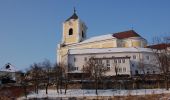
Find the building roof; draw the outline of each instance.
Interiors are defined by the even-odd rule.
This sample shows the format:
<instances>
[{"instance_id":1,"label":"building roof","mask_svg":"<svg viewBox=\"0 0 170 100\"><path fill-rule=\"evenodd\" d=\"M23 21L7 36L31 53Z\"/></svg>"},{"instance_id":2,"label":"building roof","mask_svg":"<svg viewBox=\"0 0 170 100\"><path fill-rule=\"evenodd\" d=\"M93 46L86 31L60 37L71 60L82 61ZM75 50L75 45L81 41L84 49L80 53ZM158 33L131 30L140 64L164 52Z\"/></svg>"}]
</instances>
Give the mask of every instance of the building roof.
<instances>
[{"instance_id":1,"label":"building roof","mask_svg":"<svg viewBox=\"0 0 170 100\"><path fill-rule=\"evenodd\" d=\"M17 72L18 71L17 68L9 63L8 62L5 66L0 69L0 71L7 72Z\"/></svg>"},{"instance_id":2,"label":"building roof","mask_svg":"<svg viewBox=\"0 0 170 100\"><path fill-rule=\"evenodd\" d=\"M142 37L133 30L129 30L129 31L120 32L111 34L102 35L89 38L79 43L81 44L82 43L86 43L99 41L104 40L117 38L118 39L122 39L132 37Z\"/></svg>"},{"instance_id":3,"label":"building roof","mask_svg":"<svg viewBox=\"0 0 170 100\"><path fill-rule=\"evenodd\" d=\"M78 19L78 17L76 13L74 12L72 16L67 19L66 21L69 21L71 19Z\"/></svg>"},{"instance_id":4,"label":"building roof","mask_svg":"<svg viewBox=\"0 0 170 100\"><path fill-rule=\"evenodd\" d=\"M152 50L148 48L140 48L132 47L130 48L104 48L90 49L71 49L69 50L69 54L90 54L105 53L116 53L129 52L133 52L131 53L138 52L152 52Z\"/></svg>"},{"instance_id":5,"label":"building roof","mask_svg":"<svg viewBox=\"0 0 170 100\"><path fill-rule=\"evenodd\" d=\"M170 44L160 43L162 44L158 44L147 46L149 48L161 50L164 49L168 49L166 48L170 47Z\"/></svg>"},{"instance_id":6,"label":"building roof","mask_svg":"<svg viewBox=\"0 0 170 100\"><path fill-rule=\"evenodd\" d=\"M116 38L111 35L113 34L105 34L107 35L102 35L89 38L81 42L82 43L86 43L99 41L104 40Z\"/></svg>"},{"instance_id":7,"label":"building roof","mask_svg":"<svg viewBox=\"0 0 170 100\"><path fill-rule=\"evenodd\" d=\"M142 37L140 35L133 30L129 30L127 31L115 33L114 32L113 36L119 39L123 39L131 37Z\"/></svg>"}]
</instances>

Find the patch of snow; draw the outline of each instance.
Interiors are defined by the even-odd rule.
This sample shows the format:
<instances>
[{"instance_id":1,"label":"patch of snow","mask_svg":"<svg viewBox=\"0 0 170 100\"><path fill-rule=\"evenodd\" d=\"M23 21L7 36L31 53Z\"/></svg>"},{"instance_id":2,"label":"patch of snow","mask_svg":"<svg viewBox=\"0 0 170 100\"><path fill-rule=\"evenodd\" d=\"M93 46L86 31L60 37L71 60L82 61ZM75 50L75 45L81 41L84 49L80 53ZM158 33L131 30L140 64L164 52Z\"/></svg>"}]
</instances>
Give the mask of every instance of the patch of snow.
<instances>
[{"instance_id":1,"label":"patch of snow","mask_svg":"<svg viewBox=\"0 0 170 100\"><path fill-rule=\"evenodd\" d=\"M64 89L62 89L62 94L58 94L57 91L58 90L54 90L50 89L49 91L48 89L48 94L46 94L45 90L39 90L39 94L32 93L28 95L28 98L43 98L48 97L52 98L63 97L81 97L96 96L121 96L136 95L141 95L156 94L170 93L170 91L163 89L145 89L129 90L116 90L112 89L102 90L98 90L98 95L95 94L95 90L85 89L71 89L67 90L67 92L68 93L64 94ZM20 99L24 98L25 97L21 97Z\"/></svg>"},{"instance_id":2,"label":"patch of snow","mask_svg":"<svg viewBox=\"0 0 170 100\"><path fill-rule=\"evenodd\" d=\"M105 40L111 39L115 39L116 38L111 35L113 34L105 34L107 35L103 35L92 37L81 42L78 44L84 43L95 42Z\"/></svg>"},{"instance_id":3,"label":"patch of snow","mask_svg":"<svg viewBox=\"0 0 170 100\"><path fill-rule=\"evenodd\" d=\"M69 54L83 54L98 53L113 53L128 52L152 52L152 50L148 48L142 48L133 47L129 48L100 48L96 49L90 48L92 49L71 49L69 50Z\"/></svg>"}]
</instances>

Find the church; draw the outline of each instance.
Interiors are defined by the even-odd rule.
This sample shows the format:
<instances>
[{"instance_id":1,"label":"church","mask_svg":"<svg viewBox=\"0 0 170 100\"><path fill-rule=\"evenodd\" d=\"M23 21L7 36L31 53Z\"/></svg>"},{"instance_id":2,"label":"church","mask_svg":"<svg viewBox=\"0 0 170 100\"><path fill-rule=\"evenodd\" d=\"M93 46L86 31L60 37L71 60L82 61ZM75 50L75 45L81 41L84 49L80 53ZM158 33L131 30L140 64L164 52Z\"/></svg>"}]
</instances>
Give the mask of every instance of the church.
<instances>
[{"instance_id":1,"label":"church","mask_svg":"<svg viewBox=\"0 0 170 100\"><path fill-rule=\"evenodd\" d=\"M102 63L110 70L105 74L111 76L116 75L116 73L115 68L119 69L117 70L119 75L132 75L145 73L142 71L146 71L148 73L155 73L157 72L155 63L156 61L154 56L152 53L151 49L147 48L147 40L144 38L139 34L133 30L128 30L120 32L116 32L109 34L102 35L88 38L86 34L87 28L86 24L82 21L76 13L75 9L73 13L68 19L66 19L63 23L62 38L61 43L58 44L57 49L57 63L60 64L60 63L73 66L72 67L72 69L68 71L74 73L81 73L83 67L88 60L89 58L93 57L102 59Z\"/></svg>"}]
</instances>

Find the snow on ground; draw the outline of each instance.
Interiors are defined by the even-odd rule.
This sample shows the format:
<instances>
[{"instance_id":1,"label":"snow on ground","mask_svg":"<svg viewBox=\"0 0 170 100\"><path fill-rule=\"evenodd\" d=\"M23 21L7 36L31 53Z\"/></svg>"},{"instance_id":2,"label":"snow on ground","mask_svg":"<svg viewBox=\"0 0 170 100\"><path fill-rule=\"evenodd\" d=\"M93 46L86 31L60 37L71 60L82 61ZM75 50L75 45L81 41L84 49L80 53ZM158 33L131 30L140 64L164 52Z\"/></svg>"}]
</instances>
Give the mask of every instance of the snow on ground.
<instances>
[{"instance_id":1,"label":"snow on ground","mask_svg":"<svg viewBox=\"0 0 170 100\"><path fill-rule=\"evenodd\" d=\"M53 98L60 97L78 97L97 96L95 93L95 90L83 89L71 89L67 90L67 92L68 93L64 94L64 89L62 90L62 94L58 94L56 90L54 90L50 89L49 91L48 89L48 94L47 96L45 90L39 90L39 94L31 93L28 95L28 98L42 98L49 97ZM129 90L120 90L108 89L106 90L98 90L98 96L120 96L135 95L142 95L155 94L170 93L170 91L163 89L145 89ZM21 97L20 99L24 98L25 97Z\"/></svg>"}]
</instances>

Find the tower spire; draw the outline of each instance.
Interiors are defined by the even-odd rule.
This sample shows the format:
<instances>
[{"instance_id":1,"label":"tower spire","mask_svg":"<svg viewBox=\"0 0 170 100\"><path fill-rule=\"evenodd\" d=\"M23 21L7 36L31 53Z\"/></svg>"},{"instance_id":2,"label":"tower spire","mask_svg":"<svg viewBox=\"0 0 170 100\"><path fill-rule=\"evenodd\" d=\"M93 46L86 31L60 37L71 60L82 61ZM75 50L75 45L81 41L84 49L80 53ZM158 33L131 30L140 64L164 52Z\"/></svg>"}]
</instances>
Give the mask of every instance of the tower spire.
<instances>
[{"instance_id":1,"label":"tower spire","mask_svg":"<svg viewBox=\"0 0 170 100\"><path fill-rule=\"evenodd\" d=\"M76 8L74 6L74 13L76 13Z\"/></svg>"}]
</instances>

